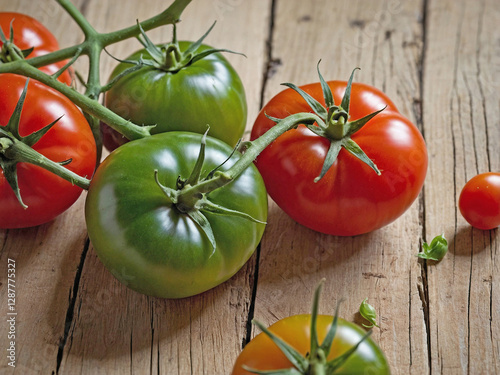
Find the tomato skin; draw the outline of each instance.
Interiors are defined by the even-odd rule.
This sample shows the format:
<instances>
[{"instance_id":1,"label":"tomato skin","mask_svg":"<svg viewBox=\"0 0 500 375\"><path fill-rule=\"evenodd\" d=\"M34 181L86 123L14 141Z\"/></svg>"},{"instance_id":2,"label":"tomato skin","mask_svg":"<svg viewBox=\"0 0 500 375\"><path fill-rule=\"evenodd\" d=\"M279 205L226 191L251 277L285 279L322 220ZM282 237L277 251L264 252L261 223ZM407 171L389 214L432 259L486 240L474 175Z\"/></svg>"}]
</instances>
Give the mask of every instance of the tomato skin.
<instances>
[{"instance_id":1,"label":"tomato skin","mask_svg":"<svg viewBox=\"0 0 500 375\"><path fill-rule=\"evenodd\" d=\"M186 132L167 132L127 143L111 153L99 167L91 183L86 202L85 213L89 236L96 252L101 260L117 279L129 287L141 293L164 298L180 298L195 295L216 286L234 275L252 255L262 236L265 225L241 218L204 213L212 228L217 246L214 252L210 243L202 230L187 216L170 203L154 179L154 169L158 170L159 181L165 186L175 189L178 176L185 178L189 176L198 156L202 135ZM267 196L264 184L255 166L251 165L235 181L208 194L211 201L227 208L243 212L263 222L267 217ZM225 160L231 154L232 148L219 140L207 136L206 154L203 170L207 173ZM236 161L236 154L220 170L225 170Z\"/></svg>"},{"instance_id":2,"label":"tomato skin","mask_svg":"<svg viewBox=\"0 0 500 375\"><path fill-rule=\"evenodd\" d=\"M476 175L472 178L464 185L459 198L459 208L462 215L470 225L476 228L484 230L488 230L496 228L500 225L500 173L492 172L489 172Z\"/></svg>"},{"instance_id":3,"label":"tomato skin","mask_svg":"<svg viewBox=\"0 0 500 375\"><path fill-rule=\"evenodd\" d=\"M387 225L405 212L417 197L424 183L428 162L427 151L424 140L418 129L407 119L399 113L393 102L382 92L366 84L353 83L349 110L351 122L387 106L385 110L376 116L351 137L375 163L382 173L379 177L370 167L345 150L341 150L335 163L321 180L315 183L314 179L319 175L330 144L329 140L316 135L302 125L283 134L257 157L256 164L264 179L270 197L293 219L304 226L326 234L348 236L366 233ZM311 111L302 97L291 89L286 89L271 99L258 115L251 133L251 139L256 139L275 124L265 116L284 118L291 114ZM329 85L332 91L335 103L340 104L347 84L343 81L329 81ZM319 82L300 87L324 105L323 95Z\"/></svg>"},{"instance_id":4,"label":"tomato skin","mask_svg":"<svg viewBox=\"0 0 500 375\"><path fill-rule=\"evenodd\" d=\"M233 147L242 136L246 125L247 113L246 97L243 85L237 73L227 60L219 53L214 53L174 73L167 72L151 67L145 67L120 79L105 95L105 105L119 115L139 125L157 125L152 130L152 134L170 131L188 131L203 134L209 124L211 136L222 140ZM103 143L110 151L127 141L119 133L104 125L102 125ZM121 62L111 74L110 80L133 65ZM142 54L145 58L149 55L145 50L134 52L127 60L138 60ZM179 41L181 51L186 50L191 43ZM210 49L208 45L201 45L198 51Z\"/></svg>"},{"instance_id":5,"label":"tomato skin","mask_svg":"<svg viewBox=\"0 0 500 375\"><path fill-rule=\"evenodd\" d=\"M59 49L59 44L54 35L43 25L37 20L27 15L14 12L0 12L0 26L8 39L10 35L10 26L12 22L14 36L13 43L22 50L34 47L33 51L29 54L28 58L40 56L53 52ZM42 71L50 75L56 72L65 65L68 61L61 61L56 63L38 68ZM58 80L69 85L72 83L72 71L70 69L63 72L58 78ZM0 40L0 48L3 44Z\"/></svg>"},{"instance_id":6,"label":"tomato skin","mask_svg":"<svg viewBox=\"0 0 500 375\"><path fill-rule=\"evenodd\" d=\"M293 367L291 363L266 334L260 333L248 343L238 357L233 368L232 375L248 375L253 374L243 369L243 365L259 370L266 370L285 369ZM356 351L335 374L390 374L390 369L384 354L370 337L360 345ZM305 356L310 350L311 314L302 314L285 318L270 326L269 330L281 338ZM342 354L360 341L366 332L360 327L339 317L337 331L329 356L326 359L330 360ZM317 322L318 339L320 343L324 340L334 317L326 315L319 315Z\"/></svg>"},{"instance_id":7,"label":"tomato skin","mask_svg":"<svg viewBox=\"0 0 500 375\"><path fill-rule=\"evenodd\" d=\"M32 148L54 161L59 162L72 159L66 168L82 176L91 178L96 162L96 146L90 127L80 110L68 99L58 92L34 80L30 80L22 113L19 130L21 136L26 136L44 127L63 115L63 116ZM19 203L0 168L0 206L2 210L0 217L0 228L19 228L39 225L50 221L70 207L81 194L82 189L39 167L25 163L18 163L17 172L22 199L28 208L24 209ZM0 126L6 126L25 85L26 78L11 74L0 74Z\"/></svg>"}]
</instances>

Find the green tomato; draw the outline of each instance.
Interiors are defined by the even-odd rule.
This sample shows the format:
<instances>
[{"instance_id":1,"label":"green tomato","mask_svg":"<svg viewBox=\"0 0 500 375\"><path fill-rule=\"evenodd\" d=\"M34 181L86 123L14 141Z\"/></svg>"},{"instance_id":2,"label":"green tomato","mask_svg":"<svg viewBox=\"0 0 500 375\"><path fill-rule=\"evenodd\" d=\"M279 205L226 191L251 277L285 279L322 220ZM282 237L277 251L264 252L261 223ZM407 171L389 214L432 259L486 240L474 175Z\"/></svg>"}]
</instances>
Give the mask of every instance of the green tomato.
<instances>
[{"instance_id":1,"label":"green tomato","mask_svg":"<svg viewBox=\"0 0 500 375\"><path fill-rule=\"evenodd\" d=\"M267 194L262 178L253 164L229 184L205 194L210 201L228 209L239 211L262 222L255 222L245 218L202 212L211 226L216 244L215 249L203 229L186 214L181 212L168 198L155 180L155 170L157 170L158 182L165 187L177 189L179 177L188 178L197 160L202 136L194 133L184 132L169 132L130 142L118 148L105 159L96 172L89 189L85 207L85 216L90 239L97 254L103 263L117 279L132 289L144 294L166 298L180 298L198 294L216 286L230 278L245 264L256 248L263 234L267 217ZM205 174L222 164L232 152L231 147L219 140L207 136L204 166ZM239 158L240 154L236 153L218 169L225 172Z\"/></svg>"},{"instance_id":2,"label":"green tomato","mask_svg":"<svg viewBox=\"0 0 500 375\"><path fill-rule=\"evenodd\" d=\"M216 52L207 56L174 72L167 71L151 66L145 66L120 78L105 95L105 105L112 111L136 124L143 125L156 125L152 130L152 134L174 131L188 131L203 134L210 125L210 135L232 146L241 138L245 129L247 117L247 104L243 85L236 71L220 52ZM110 151L128 141L117 132L101 123L104 144ZM110 77L110 81L127 69L133 67L130 63L122 62L113 71ZM151 55L144 49L131 54L126 60L138 61L140 58L149 59ZM186 50L192 43L180 41L178 45L181 52ZM203 44L196 50L197 54L212 48Z\"/></svg>"}]
</instances>

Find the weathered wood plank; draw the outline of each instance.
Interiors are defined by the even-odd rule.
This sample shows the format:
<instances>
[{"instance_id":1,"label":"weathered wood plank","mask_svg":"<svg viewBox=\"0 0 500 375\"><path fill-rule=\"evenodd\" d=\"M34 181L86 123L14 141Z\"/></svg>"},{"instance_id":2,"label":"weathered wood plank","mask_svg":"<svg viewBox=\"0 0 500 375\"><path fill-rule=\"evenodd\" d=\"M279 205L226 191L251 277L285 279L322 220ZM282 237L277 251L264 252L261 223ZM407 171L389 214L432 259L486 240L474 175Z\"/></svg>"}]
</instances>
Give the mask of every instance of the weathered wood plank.
<instances>
[{"instance_id":1,"label":"weathered wood plank","mask_svg":"<svg viewBox=\"0 0 500 375\"><path fill-rule=\"evenodd\" d=\"M432 372L447 374L467 373L474 374L491 374L500 372L499 352L500 312L498 255L499 251L498 230L482 231L471 228L461 216L457 208L458 197L465 182L478 173L500 170L500 147L498 92L500 85L498 68L500 64L499 34L496 26L500 20L500 7L497 1L470 2L466 1L430 1L428 7L424 86L424 119L426 139L432 157L425 192L426 207L425 224L427 234L442 230L450 240L450 254L440 264L427 266L429 289L429 313Z\"/></svg>"},{"instance_id":2,"label":"weathered wood plank","mask_svg":"<svg viewBox=\"0 0 500 375\"><path fill-rule=\"evenodd\" d=\"M422 237L421 208L418 200L406 214L388 227L366 235L342 238L322 235L306 230L294 222L273 205L261 252L255 316L268 325L288 315L309 312L313 289L322 277L326 278L321 312L333 314L338 299L347 298L342 306L342 316L350 320L360 321L357 311L361 302L367 296L380 315L381 328L374 331L373 337L383 348L395 374L422 373L428 370L427 340L421 293L422 286L420 265L415 258ZM272 50L272 57L275 64L265 90L265 100L284 88L278 86L282 82L292 82L298 84L317 82L316 63L321 59L321 70L325 79L347 79L353 68L360 67L361 71L356 73L355 80L374 85L386 91L403 113L420 126L420 68L422 49L422 2L394 2L376 1L324 2L278 1L276 6Z\"/></svg>"},{"instance_id":3,"label":"weathered wood plank","mask_svg":"<svg viewBox=\"0 0 500 375\"><path fill-rule=\"evenodd\" d=\"M83 201L81 198L74 206L55 221L39 227L20 230L2 231L3 240L0 255L0 265L2 285L0 293L4 314L7 314L7 283L6 279L8 259L14 259L16 266L15 276L16 284L15 308L16 316L15 335L16 365L14 369L7 367L6 357L2 358L0 365L0 371L16 370L8 373L31 375L37 373L49 373L55 371L59 346L64 333L68 304L73 295L73 285L80 261L81 253L86 241L86 233L82 216ZM8 340L7 331L9 326L3 323L0 327L0 341L5 349L12 340Z\"/></svg>"}]
</instances>

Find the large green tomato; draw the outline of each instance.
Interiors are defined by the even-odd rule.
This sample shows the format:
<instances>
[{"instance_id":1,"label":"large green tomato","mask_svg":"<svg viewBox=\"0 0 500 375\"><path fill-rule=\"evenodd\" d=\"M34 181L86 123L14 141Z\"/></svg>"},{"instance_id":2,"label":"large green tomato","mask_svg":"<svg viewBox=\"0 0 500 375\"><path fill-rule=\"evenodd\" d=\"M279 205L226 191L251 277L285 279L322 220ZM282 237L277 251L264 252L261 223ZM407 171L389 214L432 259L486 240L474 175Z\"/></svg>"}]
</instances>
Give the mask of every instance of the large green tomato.
<instances>
[{"instance_id":1,"label":"large green tomato","mask_svg":"<svg viewBox=\"0 0 500 375\"><path fill-rule=\"evenodd\" d=\"M253 253L262 237L267 216L267 195L262 178L253 164L229 184L207 194L209 201L228 209L242 212L262 222L253 221L246 218L203 212L212 229L216 245L215 250L206 234L197 223L171 203L155 179L155 169L161 185L175 189L178 185L178 177L184 179L188 178L197 160L200 148L201 135L185 132L168 132L127 143L110 154L99 167L91 183L86 201L85 214L89 236L97 255L116 278L134 290L149 295L166 298L181 298L201 293L227 280L241 268ZM205 175L224 162L233 149L219 140L207 136L204 170ZM239 157L237 153L219 169L225 172Z\"/></svg>"},{"instance_id":2,"label":"large green tomato","mask_svg":"<svg viewBox=\"0 0 500 375\"><path fill-rule=\"evenodd\" d=\"M165 71L155 67L147 66L121 77L105 95L105 105L119 115L139 125L156 125L151 134L171 131L189 131L203 134L210 125L210 135L234 146L242 136L245 129L247 117L247 104L243 85L236 71L220 52L205 57L174 72ZM127 141L117 132L102 124L103 142L108 149L112 150ZM110 81L133 65L122 61L112 72ZM144 49L129 56L127 60L135 61L149 58L149 53ZM185 50L193 43L180 41L178 44L181 51ZM199 53L212 48L202 44L195 52Z\"/></svg>"}]
</instances>

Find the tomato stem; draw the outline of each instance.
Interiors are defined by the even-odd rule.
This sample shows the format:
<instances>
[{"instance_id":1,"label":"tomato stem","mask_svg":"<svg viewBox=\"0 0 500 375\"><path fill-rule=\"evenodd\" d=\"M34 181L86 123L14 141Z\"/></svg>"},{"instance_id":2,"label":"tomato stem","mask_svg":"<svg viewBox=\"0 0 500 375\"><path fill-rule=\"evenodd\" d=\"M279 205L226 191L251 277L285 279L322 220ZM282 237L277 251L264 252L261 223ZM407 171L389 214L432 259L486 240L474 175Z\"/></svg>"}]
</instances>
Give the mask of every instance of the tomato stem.
<instances>
[{"instance_id":1,"label":"tomato stem","mask_svg":"<svg viewBox=\"0 0 500 375\"><path fill-rule=\"evenodd\" d=\"M5 140L0 147L0 152L7 158L16 162L23 162L32 164L43 168L59 176L75 185L80 187L83 189L88 190L91 181L71 171L63 166L64 162L60 163L52 161L29 146L20 141L14 140L10 140L6 138L0 138L0 140Z\"/></svg>"},{"instance_id":2,"label":"tomato stem","mask_svg":"<svg viewBox=\"0 0 500 375\"><path fill-rule=\"evenodd\" d=\"M95 29L69 0L56 0L74 20L85 35L85 40L79 44L40 56L22 60L11 61L0 64L0 73L15 73L36 79L49 86L61 92L86 112L104 122L131 140L148 136L151 127L138 126L108 110L96 101L104 88L100 82L100 56L105 47L141 34L141 30L149 30L163 25L177 23L183 11L192 0L176 0L164 11L144 21L129 27L107 33L99 33ZM89 58L89 71L85 95L78 92L59 82L51 76L37 70L36 68L75 57L86 54Z\"/></svg>"},{"instance_id":3,"label":"tomato stem","mask_svg":"<svg viewBox=\"0 0 500 375\"><path fill-rule=\"evenodd\" d=\"M317 115L313 113L299 113L290 116L278 122L275 126L271 128L264 134L253 141L246 143L247 147L241 158L236 161L227 171L215 171L211 178L202 181L195 185L186 188L179 192L179 195L194 196L198 196L201 194L206 194L228 184L240 175L243 171L249 167L260 153L279 136L287 131L296 127L300 124L312 124L317 121L321 121Z\"/></svg>"},{"instance_id":4,"label":"tomato stem","mask_svg":"<svg viewBox=\"0 0 500 375\"><path fill-rule=\"evenodd\" d=\"M144 126L138 126L123 118L100 104L95 100L78 92L65 84L42 72L25 61L16 61L9 64L11 73L19 74L25 76L35 79L55 89L63 94L84 111L104 121L112 127L119 131L129 139L138 139L150 135L149 130L152 127Z\"/></svg>"},{"instance_id":5,"label":"tomato stem","mask_svg":"<svg viewBox=\"0 0 500 375\"><path fill-rule=\"evenodd\" d=\"M371 331L367 332L359 341L342 354L330 360L328 358L337 330L339 306L338 304L332 322L325 338L321 345L317 341L317 323L319 299L324 279L322 279L319 284L314 294L310 328L311 336L311 342L310 351L305 357L288 343L282 339L258 321L254 319L252 322L266 334L281 351L293 366L292 368L279 370L275 372L262 371L245 367L247 371L257 374L285 374L324 375L332 375L337 372L350 357L355 353L358 348L370 335Z\"/></svg>"}]
</instances>

